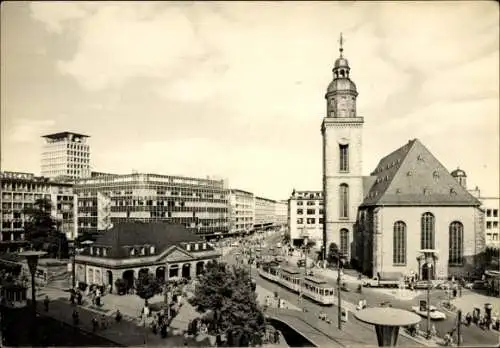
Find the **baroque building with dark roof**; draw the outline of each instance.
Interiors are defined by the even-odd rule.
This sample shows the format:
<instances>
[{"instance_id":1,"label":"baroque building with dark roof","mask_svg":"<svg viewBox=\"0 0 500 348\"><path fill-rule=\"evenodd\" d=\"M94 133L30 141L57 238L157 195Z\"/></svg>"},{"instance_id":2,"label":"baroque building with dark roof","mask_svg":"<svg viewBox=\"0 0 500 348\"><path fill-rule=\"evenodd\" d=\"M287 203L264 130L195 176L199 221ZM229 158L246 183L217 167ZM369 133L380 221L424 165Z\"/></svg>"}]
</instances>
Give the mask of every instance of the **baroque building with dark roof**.
<instances>
[{"instance_id":1,"label":"baroque building with dark roof","mask_svg":"<svg viewBox=\"0 0 500 348\"><path fill-rule=\"evenodd\" d=\"M209 243L193 231L181 225L177 225L160 222L153 223L125 222L116 225L98 236L97 240L90 246L86 247L75 259L77 281L89 284L108 285L115 286L116 279L121 278L127 282L130 288L133 284L134 279L138 278L140 273L147 272L155 274L158 279L171 280L183 278L192 278L202 273L206 263L212 260L221 258L221 254Z\"/></svg>"}]
</instances>

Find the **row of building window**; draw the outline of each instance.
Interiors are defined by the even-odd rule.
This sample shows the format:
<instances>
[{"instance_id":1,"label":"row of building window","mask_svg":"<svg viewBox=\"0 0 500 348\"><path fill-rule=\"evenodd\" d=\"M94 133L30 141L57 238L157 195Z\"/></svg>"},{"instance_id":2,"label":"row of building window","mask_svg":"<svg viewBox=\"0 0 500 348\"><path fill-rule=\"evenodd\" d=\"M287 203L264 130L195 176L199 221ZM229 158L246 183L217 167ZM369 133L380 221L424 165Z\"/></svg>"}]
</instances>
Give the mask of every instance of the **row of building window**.
<instances>
[{"instance_id":1,"label":"row of building window","mask_svg":"<svg viewBox=\"0 0 500 348\"><path fill-rule=\"evenodd\" d=\"M316 218L307 218L306 221L307 224L316 224ZM297 224L304 224L304 219L302 218L298 218L297 220ZM318 218L318 222L319 224L323 224L324 223L324 219L322 218Z\"/></svg>"},{"instance_id":2,"label":"row of building window","mask_svg":"<svg viewBox=\"0 0 500 348\"><path fill-rule=\"evenodd\" d=\"M314 206L316 205L316 201L307 201L306 204L308 206ZM297 206L303 206L303 201L297 201ZM324 204L323 201L317 201L317 204L321 206Z\"/></svg>"},{"instance_id":3,"label":"row of building window","mask_svg":"<svg viewBox=\"0 0 500 348\"><path fill-rule=\"evenodd\" d=\"M489 217L498 217L498 209L487 209L486 212L486 216Z\"/></svg>"},{"instance_id":4,"label":"row of building window","mask_svg":"<svg viewBox=\"0 0 500 348\"><path fill-rule=\"evenodd\" d=\"M314 209L307 209L307 215L313 215L318 214L322 215L324 213L323 209L318 209L320 210ZM304 214L304 210L302 209L297 209L297 214L300 215Z\"/></svg>"},{"instance_id":5,"label":"row of building window","mask_svg":"<svg viewBox=\"0 0 500 348\"><path fill-rule=\"evenodd\" d=\"M489 229L494 228L498 228L498 222L496 221L487 221L486 224L486 228Z\"/></svg>"},{"instance_id":6,"label":"row of building window","mask_svg":"<svg viewBox=\"0 0 500 348\"><path fill-rule=\"evenodd\" d=\"M463 265L464 233L463 224L458 221L454 221L449 226L449 265ZM407 230L406 223L402 221L398 221L394 223L393 230L393 263L396 265L406 265L407 259ZM421 230L420 249L435 249L435 219L432 213L424 213L421 218Z\"/></svg>"}]
</instances>

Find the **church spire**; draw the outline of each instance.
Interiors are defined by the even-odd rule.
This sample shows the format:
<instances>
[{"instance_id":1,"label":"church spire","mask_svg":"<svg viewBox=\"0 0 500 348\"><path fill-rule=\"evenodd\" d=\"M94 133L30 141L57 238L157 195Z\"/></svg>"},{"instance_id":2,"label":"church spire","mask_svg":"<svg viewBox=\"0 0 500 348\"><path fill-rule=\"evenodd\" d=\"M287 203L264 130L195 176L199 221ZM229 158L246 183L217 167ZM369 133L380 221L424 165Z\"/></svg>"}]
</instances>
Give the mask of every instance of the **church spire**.
<instances>
[{"instance_id":1,"label":"church spire","mask_svg":"<svg viewBox=\"0 0 500 348\"><path fill-rule=\"evenodd\" d=\"M340 58L343 58L343 46L344 40L342 32L341 31L339 40L338 43L339 41L339 46Z\"/></svg>"}]
</instances>

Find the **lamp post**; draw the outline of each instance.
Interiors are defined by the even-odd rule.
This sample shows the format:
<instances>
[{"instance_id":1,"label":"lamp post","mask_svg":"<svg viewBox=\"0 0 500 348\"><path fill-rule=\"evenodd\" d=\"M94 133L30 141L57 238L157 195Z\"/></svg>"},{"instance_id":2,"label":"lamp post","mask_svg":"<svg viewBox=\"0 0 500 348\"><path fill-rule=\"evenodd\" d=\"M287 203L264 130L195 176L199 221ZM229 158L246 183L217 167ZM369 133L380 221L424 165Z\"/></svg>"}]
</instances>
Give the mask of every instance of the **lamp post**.
<instances>
[{"instance_id":1,"label":"lamp post","mask_svg":"<svg viewBox=\"0 0 500 348\"><path fill-rule=\"evenodd\" d=\"M302 289L304 286L305 277L307 277L307 249L308 241L308 236L306 235L303 240L304 258L304 279L301 285L299 293L299 303L303 302L302 301L303 294L302 293Z\"/></svg>"},{"instance_id":2,"label":"lamp post","mask_svg":"<svg viewBox=\"0 0 500 348\"><path fill-rule=\"evenodd\" d=\"M338 307L338 329L342 331L342 314L341 295L341 278L340 259L340 252L337 252L337 264L338 274L337 281L338 285L337 289Z\"/></svg>"},{"instance_id":3,"label":"lamp post","mask_svg":"<svg viewBox=\"0 0 500 348\"><path fill-rule=\"evenodd\" d=\"M431 264L427 263L426 275L427 279L427 314L426 323L427 339L431 339L431 332L430 311L430 292L432 284L431 279Z\"/></svg>"},{"instance_id":4,"label":"lamp post","mask_svg":"<svg viewBox=\"0 0 500 348\"><path fill-rule=\"evenodd\" d=\"M39 258L47 253L46 252L30 250L32 251L27 251L19 253L20 256L24 256L27 260L28 265L31 276L32 308L32 339L36 341L36 294L35 277Z\"/></svg>"}]
</instances>

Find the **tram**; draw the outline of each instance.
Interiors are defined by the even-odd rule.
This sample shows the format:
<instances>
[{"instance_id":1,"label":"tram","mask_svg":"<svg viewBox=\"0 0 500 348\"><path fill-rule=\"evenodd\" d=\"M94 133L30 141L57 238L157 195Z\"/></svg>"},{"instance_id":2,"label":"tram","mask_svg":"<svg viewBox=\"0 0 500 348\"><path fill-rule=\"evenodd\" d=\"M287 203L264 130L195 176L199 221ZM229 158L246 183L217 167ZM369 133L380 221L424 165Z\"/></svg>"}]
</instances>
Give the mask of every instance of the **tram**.
<instances>
[{"instance_id":1,"label":"tram","mask_svg":"<svg viewBox=\"0 0 500 348\"><path fill-rule=\"evenodd\" d=\"M282 267L277 263L273 262L271 263L263 263L259 269L259 275L266 279L279 284L296 293L300 293L305 297L324 305L334 305L334 286L323 278L315 276L305 276L300 269L290 266Z\"/></svg>"}]
</instances>

